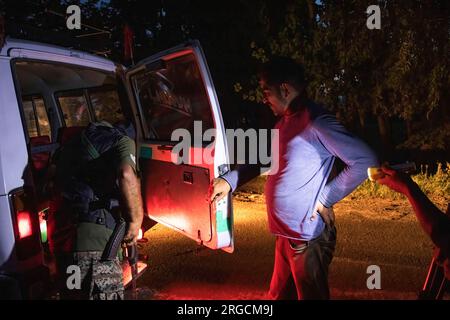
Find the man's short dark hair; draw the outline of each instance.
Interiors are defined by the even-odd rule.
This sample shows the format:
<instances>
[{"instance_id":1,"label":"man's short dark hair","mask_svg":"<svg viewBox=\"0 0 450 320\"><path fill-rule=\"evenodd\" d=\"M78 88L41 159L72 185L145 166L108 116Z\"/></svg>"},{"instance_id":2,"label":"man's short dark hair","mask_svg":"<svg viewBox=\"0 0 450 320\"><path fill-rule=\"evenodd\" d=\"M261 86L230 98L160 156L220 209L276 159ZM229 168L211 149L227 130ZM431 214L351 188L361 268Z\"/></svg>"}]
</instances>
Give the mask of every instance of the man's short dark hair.
<instances>
[{"instance_id":1,"label":"man's short dark hair","mask_svg":"<svg viewBox=\"0 0 450 320\"><path fill-rule=\"evenodd\" d=\"M258 71L258 79L264 79L269 86L279 85L282 83L288 83L297 87L304 87L306 83L303 65L288 57L273 57L270 61L265 63L261 65Z\"/></svg>"}]
</instances>

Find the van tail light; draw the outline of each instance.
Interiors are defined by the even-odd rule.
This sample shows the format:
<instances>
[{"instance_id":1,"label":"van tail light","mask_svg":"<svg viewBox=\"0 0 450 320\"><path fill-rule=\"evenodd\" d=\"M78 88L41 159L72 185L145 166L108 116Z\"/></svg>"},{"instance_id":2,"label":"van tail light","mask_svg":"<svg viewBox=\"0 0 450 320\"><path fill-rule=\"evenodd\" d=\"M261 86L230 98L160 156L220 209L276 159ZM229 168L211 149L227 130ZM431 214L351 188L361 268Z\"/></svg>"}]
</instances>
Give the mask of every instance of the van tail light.
<instances>
[{"instance_id":1,"label":"van tail light","mask_svg":"<svg viewBox=\"0 0 450 320\"><path fill-rule=\"evenodd\" d=\"M32 235L32 227L31 216L30 212L26 211L21 211L17 213L17 221L18 227L19 239L22 239L28 237Z\"/></svg>"},{"instance_id":2,"label":"van tail light","mask_svg":"<svg viewBox=\"0 0 450 320\"><path fill-rule=\"evenodd\" d=\"M141 240L143 237L143 233L142 229L139 229L138 238L138 240Z\"/></svg>"},{"instance_id":3,"label":"van tail light","mask_svg":"<svg viewBox=\"0 0 450 320\"><path fill-rule=\"evenodd\" d=\"M13 218L14 230L16 241L16 253L19 260L24 260L32 257L41 252L42 249L40 241L39 222L39 217L35 209L35 202L31 192L28 192L21 188L13 191L9 194Z\"/></svg>"}]
</instances>

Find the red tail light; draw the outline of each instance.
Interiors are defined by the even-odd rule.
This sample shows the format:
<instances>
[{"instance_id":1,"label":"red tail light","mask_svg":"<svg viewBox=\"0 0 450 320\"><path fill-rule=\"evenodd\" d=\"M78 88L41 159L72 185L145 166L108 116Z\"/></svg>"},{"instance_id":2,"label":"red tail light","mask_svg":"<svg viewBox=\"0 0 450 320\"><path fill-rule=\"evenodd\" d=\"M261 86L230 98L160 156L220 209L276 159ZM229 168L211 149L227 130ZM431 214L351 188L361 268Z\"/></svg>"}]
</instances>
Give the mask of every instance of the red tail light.
<instances>
[{"instance_id":1,"label":"red tail light","mask_svg":"<svg viewBox=\"0 0 450 320\"><path fill-rule=\"evenodd\" d=\"M33 232L32 227L31 214L27 211L19 211L17 215L17 219L19 238L22 239L31 236Z\"/></svg>"},{"instance_id":2,"label":"red tail light","mask_svg":"<svg viewBox=\"0 0 450 320\"><path fill-rule=\"evenodd\" d=\"M41 245L39 227L39 217L35 209L36 209L34 199L31 192L27 192L23 189L17 189L9 194L13 217L14 225L14 230L16 237L16 244L15 249L18 259L25 260L41 252Z\"/></svg>"}]
</instances>

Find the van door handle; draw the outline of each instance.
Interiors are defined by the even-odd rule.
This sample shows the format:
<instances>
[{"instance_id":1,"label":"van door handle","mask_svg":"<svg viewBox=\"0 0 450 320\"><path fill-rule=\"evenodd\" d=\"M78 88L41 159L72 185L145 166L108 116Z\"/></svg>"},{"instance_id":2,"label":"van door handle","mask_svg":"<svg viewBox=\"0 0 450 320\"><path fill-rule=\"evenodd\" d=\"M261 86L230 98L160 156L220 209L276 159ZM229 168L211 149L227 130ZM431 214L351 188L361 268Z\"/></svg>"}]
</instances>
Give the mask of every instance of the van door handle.
<instances>
[{"instance_id":1,"label":"van door handle","mask_svg":"<svg viewBox=\"0 0 450 320\"><path fill-rule=\"evenodd\" d=\"M160 145L156 148L159 150L164 150L168 151L172 150L174 146L172 145Z\"/></svg>"},{"instance_id":2,"label":"van door handle","mask_svg":"<svg viewBox=\"0 0 450 320\"><path fill-rule=\"evenodd\" d=\"M189 184L193 184L193 173L191 172L183 172L183 182Z\"/></svg>"}]
</instances>

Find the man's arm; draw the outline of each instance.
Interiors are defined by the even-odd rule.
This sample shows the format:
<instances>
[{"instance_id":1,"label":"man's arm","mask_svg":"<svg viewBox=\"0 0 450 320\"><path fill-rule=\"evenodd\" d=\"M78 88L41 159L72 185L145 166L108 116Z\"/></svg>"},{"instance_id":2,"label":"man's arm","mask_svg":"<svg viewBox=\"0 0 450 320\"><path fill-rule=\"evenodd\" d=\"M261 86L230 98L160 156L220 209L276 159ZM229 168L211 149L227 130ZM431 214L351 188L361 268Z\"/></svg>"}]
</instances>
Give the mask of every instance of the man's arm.
<instances>
[{"instance_id":1,"label":"man's arm","mask_svg":"<svg viewBox=\"0 0 450 320\"><path fill-rule=\"evenodd\" d=\"M367 178L367 167L379 166L379 162L374 152L361 140L350 133L338 122L336 118L330 115L325 115L316 119L313 125L318 138L321 143L328 151L332 155L340 159L346 164L346 168L339 173L336 177L325 186L322 192L319 196L319 200L322 205L328 208L349 194L360 184Z\"/></svg>"},{"instance_id":2,"label":"man's arm","mask_svg":"<svg viewBox=\"0 0 450 320\"><path fill-rule=\"evenodd\" d=\"M129 226L126 234L124 238L124 242L136 244L143 218L143 209L141 191L140 182L133 168L127 164L123 164L120 168L118 178L119 184L119 188L123 198L123 206L128 217L128 222Z\"/></svg>"},{"instance_id":3,"label":"man's arm","mask_svg":"<svg viewBox=\"0 0 450 320\"><path fill-rule=\"evenodd\" d=\"M449 246L450 230L450 217L446 215L436 207L411 178L407 175L386 167L382 167L382 170L385 175L384 177L376 180L378 182L387 186L392 189L405 195L408 199L413 208L416 215L423 229L432 240L437 247L446 248Z\"/></svg>"},{"instance_id":4,"label":"man's arm","mask_svg":"<svg viewBox=\"0 0 450 320\"><path fill-rule=\"evenodd\" d=\"M256 177L260 175L260 166L256 164L245 164L243 165L238 165L234 170L230 171L222 176L213 180L211 188L212 188L210 198L211 202L215 200L220 200L226 196L230 191L232 192L236 190L237 187L242 185L248 182Z\"/></svg>"},{"instance_id":5,"label":"man's arm","mask_svg":"<svg viewBox=\"0 0 450 320\"><path fill-rule=\"evenodd\" d=\"M123 213L128 223L128 229L123 241L136 244L143 218L143 205L141 193L141 186L137 173L135 158L136 152L135 141L124 135L118 142L114 149L115 159L119 189L122 199L121 204L124 211Z\"/></svg>"}]
</instances>

